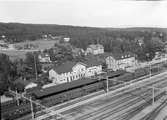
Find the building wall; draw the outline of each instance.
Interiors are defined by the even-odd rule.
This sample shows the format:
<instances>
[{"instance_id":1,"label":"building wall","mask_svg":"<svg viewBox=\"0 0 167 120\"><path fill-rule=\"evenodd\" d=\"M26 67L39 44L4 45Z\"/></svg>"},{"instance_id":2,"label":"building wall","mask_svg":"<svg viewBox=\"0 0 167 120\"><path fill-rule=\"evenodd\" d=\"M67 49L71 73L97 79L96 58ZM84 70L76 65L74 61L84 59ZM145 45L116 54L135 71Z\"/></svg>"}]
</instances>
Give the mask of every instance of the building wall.
<instances>
[{"instance_id":1,"label":"building wall","mask_svg":"<svg viewBox=\"0 0 167 120\"><path fill-rule=\"evenodd\" d=\"M95 66L86 68L87 67L81 64L77 64L73 67L73 71L71 72L59 74L55 72L52 68L49 72L49 80L50 78L53 82L54 83L59 84L69 82L80 79L80 78L93 76L97 74L100 74L102 71L102 65Z\"/></svg>"},{"instance_id":2,"label":"building wall","mask_svg":"<svg viewBox=\"0 0 167 120\"><path fill-rule=\"evenodd\" d=\"M102 65L100 65L96 66L90 67L86 69L85 77L88 77L93 76L97 74L100 74L102 71Z\"/></svg>"},{"instance_id":3,"label":"building wall","mask_svg":"<svg viewBox=\"0 0 167 120\"><path fill-rule=\"evenodd\" d=\"M78 72L82 72L86 70L86 66L82 64L78 63L72 68L73 71Z\"/></svg>"},{"instance_id":4,"label":"building wall","mask_svg":"<svg viewBox=\"0 0 167 120\"><path fill-rule=\"evenodd\" d=\"M39 55L38 58L40 62L51 62L51 61L49 56L41 57L43 56Z\"/></svg>"},{"instance_id":5,"label":"building wall","mask_svg":"<svg viewBox=\"0 0 167 120\"><path fill-rule=\"evenodd\" d=\"M94 48L88 47L86 51L86 54L89 54L90 53L94 55L101 54L105 53L104 52L104 48L102 47L97 47L96 49Z\"/></svg>"},{"instance_id":6,"label":"building wall","mask_svg":"<svg viewBox=\"0 0 167 120\"><path fill-rule=\"evenodd\" d=\"M107 66L108 69L112 69L114 71L122 69L123 69L123 70L127 68L125 67L130 67L135 65L135 57L132 57L123 59L119 59L117 60L112 57L112 56L110 56L106 58L106 62Z\"/></svg>"},{"instance_id":7,"label":"building wall","mask_svg":"<svg viewBox=\"0 0 167 120\"><path fill-rule=\"evenodd\" d=\"M114 71L118 70L120 68L118 67L119 61L117 61L111 56L110 56L106 58L106 62L107 66L108 69L112 69Z\"/></svg>"}]
</instances>

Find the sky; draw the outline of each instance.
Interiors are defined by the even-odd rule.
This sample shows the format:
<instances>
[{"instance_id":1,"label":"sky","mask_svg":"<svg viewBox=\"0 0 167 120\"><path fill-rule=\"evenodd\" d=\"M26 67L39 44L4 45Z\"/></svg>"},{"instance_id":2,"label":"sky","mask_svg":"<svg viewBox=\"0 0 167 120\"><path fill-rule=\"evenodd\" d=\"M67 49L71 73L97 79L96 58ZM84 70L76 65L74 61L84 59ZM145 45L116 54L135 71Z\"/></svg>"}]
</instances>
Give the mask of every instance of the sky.
<instances>
[{"instance_id":1,"label":"sky","mask_svg":"<svg viewBox=\"0 0 167 120\"><path fill-rule=\"evenodd\" d=\"M80 26L103 27L157 27L167 27L167 0L155 1L143 1L139 0L135 1L129 0L0 0L0 22L17 22L22 23L45 24L52 24L69 25Z\"/></svg>"}]
</instances>

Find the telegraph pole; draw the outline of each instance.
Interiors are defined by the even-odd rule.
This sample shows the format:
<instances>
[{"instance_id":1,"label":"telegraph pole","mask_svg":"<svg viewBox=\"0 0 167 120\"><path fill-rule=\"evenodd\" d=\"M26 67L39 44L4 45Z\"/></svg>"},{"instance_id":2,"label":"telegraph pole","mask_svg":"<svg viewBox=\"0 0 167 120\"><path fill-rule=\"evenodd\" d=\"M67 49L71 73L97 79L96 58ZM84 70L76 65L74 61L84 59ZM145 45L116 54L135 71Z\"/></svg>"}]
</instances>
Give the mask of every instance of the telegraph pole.
<instances>
[{"instance_id":1,"label":"telegraph pole","mask_svg":"<svg viewBox=\"0 0 167 120\"><path fill-rule=\"evenodd\" d=\"M152 105L154 105L154 100L155 102L154 97L155 99L155 94L154 85L152 88Z\"/></svg>"},{"instance_id":2,"label":"telegraph pole","mask_svg":"<svg viewBox=\"0 0 167 120\"><path fill-rule=\"evenodd\" d=\"M32 116L32 120L34 120L35 119L33 107L32 98L30 96L30 100L31 110L32 115L31 113Z\"/></svg>"},{"instance_id":3,"label":"telegraph pole","mask_svg":"<svg viewBox=\"0 0 167 120\"><path fill-rule=\"evenodd\" d=\"M151 80L151 63L149 63L149 74Z\"/></svg>"},{"instance_id":4,"label":"telegraph pole","mask_svg":"<svg viewBox=\"0 0 167 120\"><path fill-rule=\"evenodd\" d=\"M16 98L17 104L19 107L19 99L17 89L16 91Z\"/></svg>"},{"instance_id":5,"label":"telegraph pole","mask_svg":"<svg viewBox=\"0 0 167 120\"><path fill-rule=\"evenodd\" d=\"M37 72L36 60L35 55L33 53L34 59L35 72L36 79L37 81L37 75L38 77Z\"/></svg>"},{"instance_id":6,"label":"telegraph pole","mask_svg":"<svg viewBox=\"0 0 167 120\"><path fill-rule=\"evenodd\" d=\"M31 104L30 108L31 106L31 111L32 115L31 113L32 117L32 120L36 119L35 118L33 108L33 104L38 105L42 108L44 108L44 110L42 111L46 112L47 116L48 115L51 114L49 115L54 115L52 114L56 115L66 120L67 120L67 118L59 113L56 112L56 111L49 109L45 106L37 102L32 100L30 96L30 98L25 97L22 93L22 95L18 93L14 92L16 91L9 90L9 92L13 93L14 95L18 95L27 100L30 101L30 106ZM54 114L47 113L47 112L51 112Z\"/></svg>"},{"instance_id":7,"label":"telegraph pole","mask_svg":"<svg viewBox=\"0 0 167 120\"><path fill-rule=\"evenodd\" d=\"M108 80L108 76L106 76L106 90L107 94L109 91Z\"/></svg>"}]
</instances>

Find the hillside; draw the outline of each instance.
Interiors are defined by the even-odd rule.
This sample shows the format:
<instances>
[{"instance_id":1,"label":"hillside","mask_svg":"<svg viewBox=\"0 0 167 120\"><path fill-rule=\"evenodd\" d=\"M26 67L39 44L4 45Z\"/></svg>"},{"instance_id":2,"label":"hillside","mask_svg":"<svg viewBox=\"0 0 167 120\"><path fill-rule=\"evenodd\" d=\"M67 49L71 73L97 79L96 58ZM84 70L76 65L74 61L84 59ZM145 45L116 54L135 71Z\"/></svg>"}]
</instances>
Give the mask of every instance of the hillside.
<instances>
[{"instance_id":1,"label":"hillside","mask_svg":"<svg viewBox=\"0 0 167 120\"><path fill-rule=\"evenodd\" d=\"M123 37L127 38L128 37L132 39L135 37L139 36L143 36L145 33L143 32L148 32L150 33L154 31L157 32L162 32L166 34L167 33L167 29L165 28L101 28L89 27L69 26L60 25L50 24L30 24L12 23L0 23L0 36L3 35L7 36L8 43L9 42L19 42L27 40L35 40L41 38L42 35L45 34L50 34L58 36L62 36L71 37L72 39L72 41L70 41L78 46L83 46L89 43L99 42L103 42L107 40L112 38ZM80 45L79 43L75 43L76 41L78 42L78 40L84 40L85 42L84 44Z\"/></svg>"},{"instance_id":2,"label":"hillside","mask_svg":"<svg viewBox=\"0 0 167 120\"><path fill-rule=\"evenodd\" d=\"M43 24L32 24L10 23L0 23L0 36L5 35L6 37L6 41L12 43L20 42L28 40L36 40L41 39L42 35L49 34L56 36L70 37L71 38L70 43L75 46L78 47L85 49L88 45L94 43L98 43L102 44L107 52L114 52L119 53L128 52L132 52L142 57L144 56L145 58L140 58L142 59L146 59L145 55L141 55L147 52L154 55L151 56L154 56L155 51L159 50L163 47L161 42L163 42L167 40L167 28L147 28L143 27L137 28L138 27L130 28L100 28L90 27L68 26L63 25ZM137 43L138 39L143 39L141 40L145 43L142 49L137 45Z\"/></svg>"}]
</instances>

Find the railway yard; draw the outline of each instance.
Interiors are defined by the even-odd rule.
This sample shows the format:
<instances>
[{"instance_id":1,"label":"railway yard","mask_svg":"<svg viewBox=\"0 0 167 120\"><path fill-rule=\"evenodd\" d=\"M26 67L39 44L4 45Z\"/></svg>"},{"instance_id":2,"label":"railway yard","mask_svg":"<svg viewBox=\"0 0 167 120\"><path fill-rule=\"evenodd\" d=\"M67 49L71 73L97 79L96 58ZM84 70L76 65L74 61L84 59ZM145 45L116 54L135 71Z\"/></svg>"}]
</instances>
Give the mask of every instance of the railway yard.
<instances>
[{"instance_id":1,"label":"railway yard","mask_svg":"<svg viewBox=\"0 0 167 120\"><path fill-rule=\"evenodd\" d=\"M86 99L82 98L55 106L50 108L51 109L57 112L62 114L64 116L69 120L129 120L133 118L136 114L138 114L145 108L152 105L152 89L148 88L148 86L153 86L157 88L166 88L167 86L167 72L165 72L158 75L156 75L150 78L146 78L145 80L132 84L126 86L118 90L112 91L108 93L104 94L102 93L104 92L98 93L99 95L95 97L90 99L89 97ZM153 120L157 117L160 110L166 106L167 102L167 98L164 91L160 90L155 90L155 103L160 101L161 99L161 104L153 110L150 110L147 115L143 116L139 116L142 118L139 120ZM51 120L49 119L55 120L54 116L51 116L47 117L49 116L45 114L40 116L39 116L35 119L40 120ZM142 86L140 87L135 87L137 86Z\"/></svg>"},{"instance_id":2,"label":"railway yard","mask_svg":"<svg viewBox=\"0 0 167 120\"><path fill-rule=\"evenodd\" d=\"M32 111L36 120L144 120L162 120L166 119L163 111L165 111L167 98L166 92L167 88L167 73L166 69L162 65L160 71L154 71L157 65L154 65L151 70L153 74L145 74L145 72L139 71L134 74L125 73L121 71L120 72L112 73L106 80L106 76L101 76L97 79L79 80L72 83L74 84L65 84L50 88L42 90L35 90L30 94L34 97L33 99L43 105L45 109L40 109L42 108L34 103L32 105L33 111L31 109L29 101L21 101L24 100L20 98L21 102L19 106L16 106L16 101L13 101L13 103L5 106L2 110L3 115L7 120L11 120L15 119L20 120L28 120L32 119L31 112ZM108 81L108 88L107 85L107 79ZM10 106L13 105L13 107Z\"/></svg>"}]
</instances>

